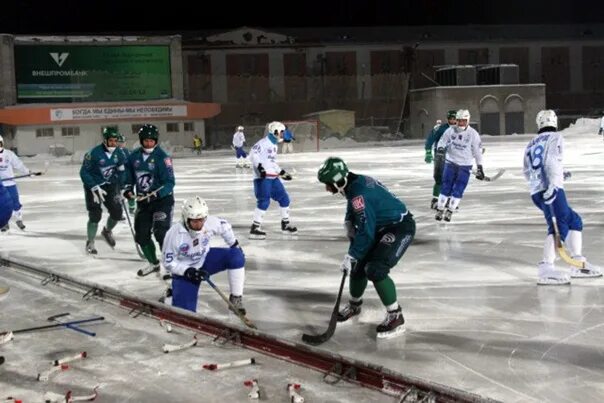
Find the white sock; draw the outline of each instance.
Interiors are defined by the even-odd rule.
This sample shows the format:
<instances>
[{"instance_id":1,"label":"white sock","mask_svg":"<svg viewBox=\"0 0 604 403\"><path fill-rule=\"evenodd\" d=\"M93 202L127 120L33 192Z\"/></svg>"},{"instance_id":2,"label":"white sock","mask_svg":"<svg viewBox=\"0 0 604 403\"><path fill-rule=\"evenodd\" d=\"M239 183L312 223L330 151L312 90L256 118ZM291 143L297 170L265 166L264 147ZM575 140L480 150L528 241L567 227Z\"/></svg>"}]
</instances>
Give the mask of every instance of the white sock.
<instances>
[{"instance_id":1,"label":"white sock","mask_svg":"<svg viewBox=\"0 0 604 403\"><path fill-rule=\"evenodd\" d=\"M263 220L263 217L266 212L266 210L262 210L258 208L257 207L254 211L253 221L258 223L261 224Z\"/></svg>"},{"instance_id":2,"label":"white sock","mask_svg":"<svg viewBox=\"0 0 604 403\"><path fill-rule=\"evenodd\" d=\"M17 210L19 211L13 211L12 216L17 220L22 220L22 214L21 210Z\"/></svg>"},{"instance_id":3,"label":"white sock","mask_svg":"<svg viewBox=\"0 0 604 403\"><path fill-rule=\"evenodd\" d=\"M554 265L553 264L556 256L555 249L555 245L554 236L550 234L546 238L544 243L543 256L543 262Z\"/></svg>"},{"instance_id":4,"label":"white sock","mask_svg":"<svg viewBox=\"0 0 604 403\"><path fill-rule=\"evenodd\" d=\"M438 198L437 207L438 210L443 210L445 205L448 198L449 197L442 194L440 194Z\"/></svg>"},{"instance_id":5,"label":"white sock","mask_svg":"<svg viewBox=\"0 0 604 403\"><path fill-rule=\"evenodd\" d=\"M231 269L227 270L228 278L230 289L230 293L235 296L242 296L243 294L244 283L245 275L245 271L244 267L236 269Z\"/></svg>"},{"instance_id":6,"label":"white sock","mask_svg":"<svg viewBox=\"0 0 604 403\"><path fill-rule=\"evenodd\" d=\"M387 311L391 312L392 311L397 310L399 307L399 305L397 301L394 302L394 303L387 306L386 307Z\"/></svg>"},{"instance_id":7,"label":"white sock","mask_svg":"<svg viewBox=\"0 0 604 403\"><path fill-rule=\"evenodd\" d=\"M573 230L569 230L565 242L573 258L577 259L582 258L582 232Z\"/></svg>"},{"instance_id":8,"label":"white sock","mask_svg":"<svg viewBox=\"0 0 604 403\"><path fill-rule=\"evenodd\" d=\"M449 205L449 210L453 211L457 208L460 203L461 199L459 198L451 197Z\"/></svg>"},{"instance_id":9,"label":"white sock","mask_svg":"<svg viewBox=\"0 0 604 403\"><path fill-rule=\"evenodd\" d=\"M289 220L289 206L287 207L281 207L281 216L282 220Z\"/></svg>"}]
</instances>

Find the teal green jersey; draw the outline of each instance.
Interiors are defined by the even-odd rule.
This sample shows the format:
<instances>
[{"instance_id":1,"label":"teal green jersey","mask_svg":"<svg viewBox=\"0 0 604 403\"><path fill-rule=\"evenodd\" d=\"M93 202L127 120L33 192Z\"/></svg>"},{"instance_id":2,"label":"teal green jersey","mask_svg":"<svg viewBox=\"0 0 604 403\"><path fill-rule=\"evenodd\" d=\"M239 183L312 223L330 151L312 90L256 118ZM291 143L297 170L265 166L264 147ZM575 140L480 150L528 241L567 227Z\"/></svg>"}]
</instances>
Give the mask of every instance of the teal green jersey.
<instances>
[{"instance_id":1,"label":"teal green jersey","mask_svg":"<svg viewBox=\"0 0 604 403\"><path fill-rule=\"evenodd\" d=\"M382 184L372 177L361 175L349 174L350 181L345 190L347 201L346 221L351 221L356 230L356 234L350 245L348 253L357 260L365 257L372 247L378 232L383 227L400 222L408 212L407 206L393 194Z\"/></svg>"},{"instance_id":2,"label":"teal green jersey","mask_svg":"<svg viewBox=\"0 0 604 403\"><path fill-rule=\"evenodd\" d=\"M443 123L445 124L442 124L436 128L431 130L431 131L427 137L425 143L425 148L426 150L430 150L434 145L435 148L444 133L450 126L448 123Z\"/></svg>"},{"instance_id":3,"label":"teal green jersey","mask_svg":"<svg viewBox=\"0 0 604 403\"><path fill-rule=\"evenodd\" d=\"M83 162L80 171L80 176L85 187L89 189L95 186L100 186L109 183L113 184L121 182L124 174L124 166L126 159L124 155L117 148L111 153L107 150L103 144L99 144L85 154Z\"/></svg>"},{"instance_id":4,"label":"teal green jersey","mask_svg":"<svg viewBox=\"0 0 604 403\"><path fill-rule=\"evenodd\" d=\"M173 193L175 182L172 161L171 157L162 149L158 146L149 154L145 154L142 148L138 148L132 152L128 158L126 165L125 185L128 187L136 187L136 194L143 195L152 192L162 187L158 194L158 198L163 198Z\"/></svg>"}]
</instances>

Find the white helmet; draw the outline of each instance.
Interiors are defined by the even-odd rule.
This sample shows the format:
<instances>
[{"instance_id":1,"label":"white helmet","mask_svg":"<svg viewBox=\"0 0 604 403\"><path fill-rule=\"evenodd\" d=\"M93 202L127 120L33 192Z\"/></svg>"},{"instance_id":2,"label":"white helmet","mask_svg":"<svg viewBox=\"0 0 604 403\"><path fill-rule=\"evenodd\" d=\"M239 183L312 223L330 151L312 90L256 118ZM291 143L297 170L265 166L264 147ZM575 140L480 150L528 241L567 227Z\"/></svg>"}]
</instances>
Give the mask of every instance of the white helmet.
<instances>
[{"instance_id":1,"label":"white helmet","mask_svg":"<svg viewBox=\"0 0 604 403\"><path fill-rule=\"evenodd\" d=\"M460 130L465 130L469 125L471 115L470 114L468 110L464 109L461 109L457 111L456 116L457 124L456 128ZM466 124L464 126L460 126L460 120L466 120Z\"/></svg>"},{"instance_id":2,"label":"white helmet","mask_svg":"<svg viewBox=\"0 0 604 403\"><path fill-rule=\"evenodd\" d=\"M244 127L240 125L240 126L237 127L237 131L244 131Z\"/></svg>"},{"instance_id":3,"label":"white helmet","mask_svg":"<svg viewBox=\"0 0 604 403\"><path fill-rule=\"evenodd\" d=\"M283 123L276 121L269 123L268 128L268 132L274 135L276 130L279 134L281 131L285 131L285 127Z\"/></svg>"},{"instance_id":4,"label":"white helmet","mask_svg":"<svg viewBox=\"0 0 604 403\"><path fill-rule=\"evenodd\" d=\"M556 113L552 110L541 110L537 115L536 119L536 123L539 130L546 127L551 127L557 130L557 117Z\"/></svg>"},{"instance_id":5,"label":"white helmet","mask_svg":"<svg viewBox=\"0 0 604 403\"><path fill-rule=\"evenodd\" d=\"M202 219L207 217L209 212L208 207L204 199L200 198L198 195L193 198L184 201L182 208L182 215L183 223L185 227L189 232L192 236L196 236L200 232L191 229L188 225L188 219Z\"/></svg>"}]
</instances>

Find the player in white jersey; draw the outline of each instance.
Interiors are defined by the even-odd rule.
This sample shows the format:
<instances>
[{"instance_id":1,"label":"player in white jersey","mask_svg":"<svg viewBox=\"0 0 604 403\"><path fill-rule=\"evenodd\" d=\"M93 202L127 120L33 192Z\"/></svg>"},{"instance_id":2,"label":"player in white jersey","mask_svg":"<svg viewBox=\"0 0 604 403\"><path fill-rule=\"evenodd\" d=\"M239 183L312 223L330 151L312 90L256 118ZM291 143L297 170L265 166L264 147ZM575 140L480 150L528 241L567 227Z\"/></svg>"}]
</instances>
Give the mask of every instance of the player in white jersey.
<instances>
[{"instance_id":1,"label":"player in white jersey","mask_svg":"<svg viewBox=\"0 0 604 403\"><path fill-rule=\"evenodd\" d=\"M475 160L477 167L476 179L484 180L484 173L482 165L482 149L480 136L476 130L469 126L470 114L468 110L460 109L456 114L457 124L448 128L442 136L437 145L437 155L446 152L445 163L435 219L440 222L443 218L447 222L451 220L452 214L458 207L469 180L473 163Z\"/></svg>"},{"instance_id":2,"label":"player in white jersey","mask_svg":"<svg viewBox=\"0 0 604 403\"><path fill-rule=\"evenodd\" d=\"M249 167L249 163L247 159L247 154L243 147L246 141L244 133L244 126L238 126L236 132L234 133L232 143L235 149L236 156L237 160L236 167Z\"/></svg>"},{"instance_id":3,"label":"player in white jersey","mask_svg":"<svg viewBox=\"0 0 604 403\"><path fill-rule=\"evenodd\" d=\"M265 214L272 199L279 203L281 212L281 224L282 232L288 234L293 234L297 232L297 228L292 226L289 219L289 213L290 199L280 179L288 181L292 179L291 175L279 167L276 160L277 150L277 145L283 138L285 127L281 122L271 122L268 126L268 134L254 145L251 150L250 157L254 171L254 192L257 200L257 204L254 214L253 221L250 232L250 239L266 239L266 233L260 229Z\"/></svg>"},{"instance_id":4,"label":"player in white jersey","mask_svg":"<svg viewBox=\"0 0 604 403\"><path fill-rule=\"evenodd\" d=\"M230 224L224 219L214 216L210 216L206 202L199 197L193 197L183 203L181 221L172 225L165 237L162 250L163 262L165 269L172 274L172 305L195 312L197 308L199 286L202 280L221 271L227 270L230 289L229 301L245 316L245 312L242 302L245 272L244 266L245 258ZM229 247L210 247L211 237L219 235Z\"/></svg>"},{"instance_id":5,"label":"player in white jersey","mask_svg":"<svg viewBox=\"0 0 604 403\"><path fill-rule=\"evenodd\" d=\"M598 277L602 275L600 268L589 263L582 254L582 218L568 204L563 186L564 176L563 164L564 142L562 135L557 132L557 116L553 110L543 110L538 113L536 120L539 133L528 144L525 150L524 161L524 174L529 184L532 201L544 214L548 227L548 233L544 245L543 260L539 263L538 284L545 285L570 284L570 278L566 273L556 269L554 265L555 255L555 244L552 214L555 215L561 237L574 259L585 262L585 269L571 268L571 277Z\"/></svg>"},{"instance_id":6,"label":"player in white jersey","mask_svg":"<svg viewBox=\"0 0 604 403\"><path fill-rule=\"evenodd\" d=\"M13 178L15 175L14 170L27 174L31 172L30 171L13 151L4 148L4 143L3 138L0 134L0 179ZM17 226L22 230L26 229L23 223L22 213L21 210L22 206L19 199L19 193L15 180L3 180L3 184L10 196L11 196L13 209L12 216L16 221ZM9 230L9 225L7 222L1 229L2 232Z\"/></svg>"}]
</instances>

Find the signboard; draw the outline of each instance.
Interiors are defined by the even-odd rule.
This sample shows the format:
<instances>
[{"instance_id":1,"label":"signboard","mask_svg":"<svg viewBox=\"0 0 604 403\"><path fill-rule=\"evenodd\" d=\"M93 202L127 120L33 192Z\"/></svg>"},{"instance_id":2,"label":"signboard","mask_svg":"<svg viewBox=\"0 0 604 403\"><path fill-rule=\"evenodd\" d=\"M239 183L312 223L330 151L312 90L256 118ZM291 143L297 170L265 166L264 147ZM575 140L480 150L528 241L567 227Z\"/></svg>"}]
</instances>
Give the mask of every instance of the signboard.
<instances>
[{"instance_id":1,"label":"signboard","mask_svg":"<svg viewBox=\"0 0 604 403\"><path fill-rule=\"evenodd\" d=\"M129 106L93 107L63 108L50 109L50 121L92 120L99 119L105 120L110 119L137 118L150 117L183 117L187 115L187 105L133 105Z\"/></svg>"},{"instance_id":2,"label":"signboard","mask_svg":"<svg viewBox=\"0 0 604 403\"><path fill-rule=\"evenodd\" d=\"M22 103L125 101L167 99L172 97L169 46L156 46L130 45L126 46L32 45L18 45L14 47L17 90L17 102Z\"/></svg>"}]
</instances>

